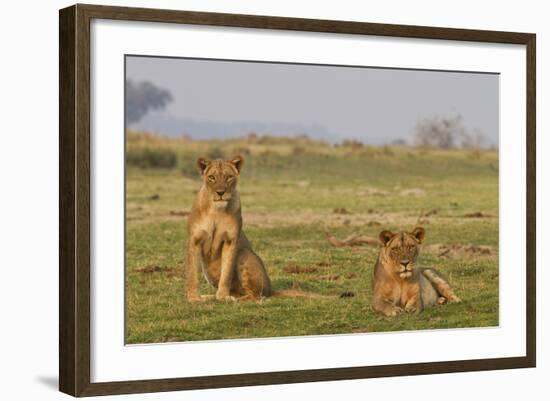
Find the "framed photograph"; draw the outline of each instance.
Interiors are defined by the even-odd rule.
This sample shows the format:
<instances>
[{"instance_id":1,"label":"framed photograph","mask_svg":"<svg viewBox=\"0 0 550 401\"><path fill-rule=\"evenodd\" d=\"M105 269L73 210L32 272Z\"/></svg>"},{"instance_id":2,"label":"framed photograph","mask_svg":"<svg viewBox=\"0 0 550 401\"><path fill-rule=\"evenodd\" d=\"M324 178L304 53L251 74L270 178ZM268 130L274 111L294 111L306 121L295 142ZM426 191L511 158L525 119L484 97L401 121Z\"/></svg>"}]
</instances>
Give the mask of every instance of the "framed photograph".
<instances>
[{"instance_id":1,"label":"framed photograph","mask_svg":"<svg viewBox=\"0 0 550 401\"><path fill-rule=\"evenodd\" d=\"M535 34L521 33L86 5L76 5L60 11L60 391L76 396L133 393L534 367L536 362L535 263Z\"/></svg>"}]
</instances>

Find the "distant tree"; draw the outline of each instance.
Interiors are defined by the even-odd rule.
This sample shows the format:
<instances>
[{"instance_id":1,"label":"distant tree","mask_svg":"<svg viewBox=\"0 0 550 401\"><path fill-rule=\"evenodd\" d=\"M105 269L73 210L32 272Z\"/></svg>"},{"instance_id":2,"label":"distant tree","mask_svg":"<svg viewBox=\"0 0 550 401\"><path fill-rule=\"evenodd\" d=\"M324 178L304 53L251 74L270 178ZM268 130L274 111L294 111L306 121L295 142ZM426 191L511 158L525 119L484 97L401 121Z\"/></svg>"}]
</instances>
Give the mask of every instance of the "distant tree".
<instances>
[{"instance_id":1,"label":"distant tree","mask_svg":"<svg viewBox=\"0 0 550 401\"><path fill-rule=\"evenodd\" d=\"M164 108L167 104L173 100L171 93L164 89L159 88L151 83L147 81L136 83L133 81L127 79L125 87L126 93L126 123L130 125L139 121L151 110L156 110Z\"/></svg>"},{"instance_id":2,"label":"distant tree","mask_svg":"<svg viewBox=\"0 0 550 401\"><path fill-rule=\"evenodd\" d=\"M458 147L470 149L479 149L485 144L486 139L482 132L478 129L474 129L470 132L464 127L461 114L451 116L433 116L420 121L416 126L415 137L415 145L422 147L434 147L447 149Z\"/></svg>"},{"instance_id":3,"label":"distant tree","mask_svg":"<svg viewBox=\"0 0 550 401\"><path fill-rule=\"evenodd\" d=\"M353 149L359 149L363 147L364 146L362 142L358 140L354 139L345 139L341 142L341 146L344 147L350 147Z\"/></svg>"},{"instance_id":4,"label":"distant tree","mask_svg":"<svg viewBox=\"0 0 550 401\"><path fill-rule=\"evenodd\" d=\"M392 145L405 146L407 145L407 141L401 138L397 139L396 139L391 142Z\"/></svg>"},{"instance_id":5,"label":"distant tree","mask_svg":"<svg viewBox=\"0 0 550 401\"><path fill-rule=\"evenodd\" d=\"M478 129L474 129L470 134L466 134L462 140L462 147L468 149L479 149L484 146L486 142L486 138L482 132L482 131Z\"/></svg>"},{"instance_id":6,"label":"distant tree","mask_svg":"<svg viewBox=\"0 0 550 401\"><path fill-rule=\"evenodd\" d=\"M247 136L247 141L251 143L253 143L257 142L259 136L258 135L256 132L249 132Z\"/></svg>"},{"instance_id":7,"label":"distant tree","mask_svg":"<svg viewBox=\"0 0 550 401\"><path fill-rule=\"evenodd\" d=\"M419 122L416 127L415 138L415 142L417 146L426 147L451 148L456 146L457 142L464 137L466 131L462 123L462 116L458 114L454 116L435 116L427 118Z\"/></svg>"}]
</instances>

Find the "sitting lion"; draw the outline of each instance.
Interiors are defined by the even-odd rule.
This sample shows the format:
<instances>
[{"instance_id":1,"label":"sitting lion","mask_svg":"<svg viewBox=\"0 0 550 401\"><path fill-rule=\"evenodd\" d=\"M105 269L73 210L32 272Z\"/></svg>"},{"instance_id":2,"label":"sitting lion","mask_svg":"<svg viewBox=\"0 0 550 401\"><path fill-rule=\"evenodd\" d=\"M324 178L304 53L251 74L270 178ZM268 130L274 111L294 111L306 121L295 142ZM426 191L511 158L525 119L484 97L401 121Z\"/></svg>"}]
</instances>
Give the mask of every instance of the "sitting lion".
<instances>
[{"instance_id":1,"label":"sitting lion","mask_svg":"<svg viewBox=\"0 0 550 401\"><path fill-rule=\"evenodd\" d=\"M187 260L186 275L187 297L190 302L213 298L209 296L200 296L199 291L199 271L201 270L208 282L216 289L215 298L219 300L256 300L271 296L318 299L334 298L334 296L317 294L293 289L273 291L266 269L261 258L255 253L242 228L241 207L237 184L244 160L239 155L229 160L207 160L203 158L198 158L198 166L201 172L202 184L189 214L188 225ZM352 292L348 291L339 296L343 298L353 296Z\"/></svg>"},{"instance_id":2,"label":"sitting lion","mask_svg":"<svg viewBox=\"0 0 550 401\"><path fill-rule=\"evenodd\" d=\"M202 179L202 185L195 200L188 219L187 286L187 298L191 301L202 300L198 288L198 273L200 269L209 283L217 289L215 296L218 300L239 298L254 299L271 296L271 284L262 260L254 252L242 229L241 205L237 185L238 177L243 165L243 157L237 156L230 160L216 160L210 161L203 158L197 159Z\"/></svg>"},{"instance_id":3,"label":"sitting lion","mask_svg":"<svg viewBox=\"0 0 550 401\"><path fill-rule=\"evenodd\" d=\"M426 307L447 302L460 302L459 298L455 295L447 279L439 272L432 268L422 268L416 267L416 260L419 253L419 247L425 236L425 229L418 227L411 232L393 233L389 231L383 231L378 235L382 246L374 269L373 286L374 293L373 306L374 310L388 316L395 316L403 311L419 313Z\"/></svg>"}]
</instances>

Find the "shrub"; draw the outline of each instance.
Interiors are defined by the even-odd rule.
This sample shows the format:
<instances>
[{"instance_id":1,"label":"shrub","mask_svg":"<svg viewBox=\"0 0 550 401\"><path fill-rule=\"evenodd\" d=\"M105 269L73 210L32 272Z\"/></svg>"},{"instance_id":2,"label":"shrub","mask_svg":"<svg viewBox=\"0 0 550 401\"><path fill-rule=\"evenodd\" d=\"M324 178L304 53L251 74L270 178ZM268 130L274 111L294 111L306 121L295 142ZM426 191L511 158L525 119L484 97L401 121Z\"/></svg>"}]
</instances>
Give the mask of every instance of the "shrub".
<instances>
[{"instance_id":1,"label":"shrub","mask_svg":"<svg viewBox=\"0 0 550 401\"><path fill-rule=\"evenodd\" d=\"M258 134L254 132L250 132L247 136L247 142L250 143L256 143L258 139Z\"/></svg>"},{"instance_id":2,"label":"shrub","mask_svg":"<svg viewBox=\"0 0 550 401\"><path fill-rule=\"evenodd\" d=\"M357 153L359 157L370 158L374 158L380 156L382 152L379 148L372 146L365 146L361 151Z\"/></svg>"},{"instance_id":3,"label":"shrub","mask_svg":"<svg viewBox=\"0 0 550 401\"><path fill-rule=\"evenodd\" d=\"M239 155L246 156L251 154L251 151L249 147L245 146L237 146L239 147L235 147L231 150L231 154L234 155Z\"/></svg>"},{"instance_id":4,"label":"shrub","mask_svg":"<svg viewBox=\"0 0 550 401\"><path fill-rule=\"evenodd\" d=\"M362 142L356 140L346 139L342 141L341 145L342 147L351 148L353 152L354 151L361 149L364 146Z\"/></svg>"},{"instance_id":5,"label":"shrub","mask_svg":"<svg viewBox=\"0 0 550 401\"><path fill-rule=\"evenodd\" d=\"M187 155L183 157L179 160L180 170L184 176L192 178L195 178L199 176L199 169L196 162L197 157L193 157L189 155Z\"/></svg>"},{"instance_id":6,"label":"shrub","mask_svg":"<svg viewBox=\"0 0 550 401\"><path fill-rule=\"evenodd\" d=\"M206 154L206 157L209 159L223 159L224 157L224 152L218 147L212 147L210 148L209 148Z\"/></svg>"},{"instance_id":7,"label":"shrub","mask_svg":"<svg viewBox=\"0 0 550 401\"><path fill-rule=\"evenodd\" d=\"M478 149L474 149L469 152L469 158L476 160L480 160L482 155L481 151Z\"/></svg>"},{"instance_id":8,"label":"shrub","mask_svg":"<svg viewBox=\"0 0 550 401\"><path fill-rule=\"evenodd\" d=\"M176 167L177 163L177 157L174 151L167 149L142 148L140 149L129 149L127 152L126 159L127 165L143 168L166 168L170 169Z\"/></svg>"},{"instance_id":9,"label":"shrub","mask_svg":"<svg viewBox=\"0 0 550 401\"><path fill-rule=\"evenodd\" d=\"M302 146L295 145L292 149L292 154L295 155L301 155L305 153L305 148Z\"/></svg>"},{"instance_id":10,"label":"shrub","mask_svg":"<svg viewBox=\"0 0 550 401\"><path fill-rule=\"evenodd\" d=\"M382 151L385 156L394 156L395 154L395 153L390 146L385 145L384 147L383 145Z\"/></svg>"}]
</instances>

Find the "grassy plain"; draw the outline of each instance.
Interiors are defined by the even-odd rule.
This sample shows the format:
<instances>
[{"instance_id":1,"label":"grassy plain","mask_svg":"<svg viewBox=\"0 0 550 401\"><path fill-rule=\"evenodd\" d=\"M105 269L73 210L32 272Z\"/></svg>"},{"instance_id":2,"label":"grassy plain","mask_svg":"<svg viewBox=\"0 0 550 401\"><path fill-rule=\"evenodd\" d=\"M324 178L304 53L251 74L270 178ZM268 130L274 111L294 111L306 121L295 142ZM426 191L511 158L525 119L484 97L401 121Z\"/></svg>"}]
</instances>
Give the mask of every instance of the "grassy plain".
<instances>
[{"instance_id":1,"label":"grassy plain","mask_svg":"<svg viewBox=\"0 0 550 401\"><path fill-rule=\"evenodd\" d=\"M180 139L161 139L143 134L127 133L126 209L126 342L135 343L289 336L491 326L498 325L498 152L492 151L417 149L409 147L370 147L352 143L336 146L310 140L306 137L288 138L251 137L221 141L195 141ZM195 168L195 159L202 154L212 157L229 156L239 153L246 158L239 184L243 209L244 228L256 251L263 259L275 289L295 288L330 295L353 291L353 298L314 300L274 298L260 302L223 302L187 303L184 294L186 216L201 182ZM336 248L329 245L323 233L325 226L339 239L357 233L375 236L383 229L412 229L418 223L428 232L419 261L421 265L437 267L448 276L463 302L429 309L418 315L403 315L391 320L374 314L371 308L371 276L378 249L374 247ZM201 277L202 293L215 293Z\"/></svg>"}]
</instances>

